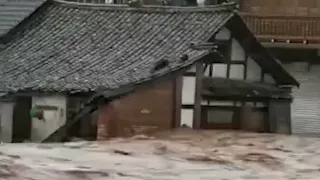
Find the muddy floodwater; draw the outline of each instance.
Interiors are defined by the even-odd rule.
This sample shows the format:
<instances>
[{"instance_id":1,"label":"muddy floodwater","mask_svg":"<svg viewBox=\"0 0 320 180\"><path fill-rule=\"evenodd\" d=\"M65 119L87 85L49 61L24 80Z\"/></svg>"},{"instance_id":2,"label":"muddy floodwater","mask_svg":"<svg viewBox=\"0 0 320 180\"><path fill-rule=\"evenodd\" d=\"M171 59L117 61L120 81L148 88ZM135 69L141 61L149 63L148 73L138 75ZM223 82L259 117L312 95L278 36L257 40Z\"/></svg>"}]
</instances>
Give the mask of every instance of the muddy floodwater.
<instances>
[{"instance_id":1,"label":"muddy floodwater","mask_svg":"<svg viewBox=\"0 0 320 180\"><path fill-rule=\"evenodd\" d=\"M187 129L183 129L172 132L163 132L149 136L138 136L128 139L120 138L105 142L88 142L84 141L56 144L0 144L0 179L13 180L77 180L81 179L88 180L124 179L129 180L243 180L298 179L312 180L320 179L320 139L292 136L224 131L195 131Z\"/></svg>"}]
</instances>

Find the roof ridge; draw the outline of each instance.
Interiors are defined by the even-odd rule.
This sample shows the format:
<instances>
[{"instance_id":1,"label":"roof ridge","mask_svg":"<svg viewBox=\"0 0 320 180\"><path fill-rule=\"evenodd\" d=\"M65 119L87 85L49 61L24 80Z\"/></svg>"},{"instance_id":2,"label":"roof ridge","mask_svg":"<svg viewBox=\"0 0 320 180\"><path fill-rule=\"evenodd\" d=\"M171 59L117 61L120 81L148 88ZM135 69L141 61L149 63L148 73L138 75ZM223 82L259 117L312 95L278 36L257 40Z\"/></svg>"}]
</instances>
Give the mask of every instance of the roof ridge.
<instances>
[{"instance_id":1,"label":"roof ridge","mask_svg":"<svg viewBox=\"0 0 320 180\"><path fill-rule=\"evenodd\" d=\"M227 11L234 11L236 8L236 3L232 2L217 5L199 6L171 6L149 5L144 5L141 7L131 7L127 4L104 4L84 3L74 2L62 0L53 0L52 2L59 5L68 7L79 8L87 8L99 10L116 10L137 11L147 11L158 12L156 11L163 12L206 12Z\"/></svg>"}]
</instances>

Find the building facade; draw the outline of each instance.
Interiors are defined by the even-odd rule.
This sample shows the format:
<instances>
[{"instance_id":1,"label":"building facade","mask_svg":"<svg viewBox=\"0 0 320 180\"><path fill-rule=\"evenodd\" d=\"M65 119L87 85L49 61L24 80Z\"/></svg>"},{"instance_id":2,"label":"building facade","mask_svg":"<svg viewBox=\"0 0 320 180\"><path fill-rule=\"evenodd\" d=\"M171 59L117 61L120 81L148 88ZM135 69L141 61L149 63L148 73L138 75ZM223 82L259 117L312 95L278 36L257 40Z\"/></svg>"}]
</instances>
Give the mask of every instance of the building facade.
<instances>
[{"instance_id":1,"label":"building facade","mask_svg":"<svg viewBox=\"0 0 320 180\"><path fill-rule=\"evenodd\" d=\"M264 46L268 48L271 53L280 60L291 74L296 77L301 84L300 88L293 89L294 100L292 104L292 132L296 134L313 135L320 136L320 112L319 114L320 100L319 88L320 86L319 72L320 66L319 67L320 30L320 2L316 0L270 0L266 1L260 0L240 0L240 10L243 17L249 27Z\"/></svg>"},{"instance_id":2,"label":"building facade","mask_svg":"<svg viewBox=\"0 0 320 180\"><path fill-rule=\"evenodd\" d=\"M164 130L186 125L196 129L238 129L259 132L267 132L291 134L290 117L290 106L291 100L290 91L276 88L272 90L267 88L284 86L291 87L298 84L278 62L271 58L261 45L249 34L236 32L249 32L244 30L247 26L228 21L213 37L211 41L218 43L219 55L215 53L205 57L205 62L200 62L168 80L157 82L139 89L122 98L116 99L107 104L101 105L99 109L98 132L98 139L103 140L117 136L128 136L141 132L147 134L160 130ZM256 86L263 87L264 91Z\"/></svg>"},{"instance_id":3,"label":"building facade","mask_svg":"<svg viewBox=\"0 0 320 180\"><path fill-rule=\"evenodd\" d=\"M257 40L247 27L232 3L207 7L177 7L147 6L96 4L60 1L47 1L20 23L0 38L0 42L5 46L0 52L0 89L2 101L1 106L1 136L4 142L20 142L26 139L37 142L60 141L80 131L84 134L97 134L96 139L105 139L117 136L129 136L134 134L145 133L174 128L186 124L196 129L240 129L258 132L291 133L290 120L291 88L300 84L266 50ZM95 127L96 130L87 130L83 127Z\"/></svg>"}]
</instances>

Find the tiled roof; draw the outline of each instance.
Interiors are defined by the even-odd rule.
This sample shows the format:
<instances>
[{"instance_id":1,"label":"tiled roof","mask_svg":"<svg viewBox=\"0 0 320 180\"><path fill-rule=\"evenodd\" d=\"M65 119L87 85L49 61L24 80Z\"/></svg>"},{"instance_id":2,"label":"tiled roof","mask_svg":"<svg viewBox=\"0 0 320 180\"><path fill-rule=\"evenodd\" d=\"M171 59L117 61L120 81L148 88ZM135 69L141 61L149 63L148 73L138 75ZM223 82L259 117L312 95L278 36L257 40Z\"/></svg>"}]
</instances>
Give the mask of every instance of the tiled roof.
<instances>
[{"instance_id":1,"label":"tiled roof","mask_svg":"<svg viewBox=\"0 0 320 180\"><path fill-rule=\"evenodd\" d=\"M0 36L6 33L11 29L14 27L27 17L33 12L46 1L44 0L0 0Z\"/></svg>"},{"instance_id":2,"label":"tiled roof","mask_svg":"<svg viewBox=\"0 0 320 180\"><path fill-rule=\"evenodd\" d=\"M191 43L206 41L220 29L234 14L230 5L203 8L193 7L153 7L133 8L121 5L94 5L57 2L47 3L32 16L15 34L0 55L1 66L0 71L0 85L2 91L36 90L43 91L93 91L99 88L114 89L147 81L185 67L193 63L201 57L207 54L208 50L193 50L189 48ZM159 70L153 70L156 64L164 60L168 60L168 65ZM186 61L182 61L179 57L186 53L190 58Z\"/></svg>"}]
</instances>

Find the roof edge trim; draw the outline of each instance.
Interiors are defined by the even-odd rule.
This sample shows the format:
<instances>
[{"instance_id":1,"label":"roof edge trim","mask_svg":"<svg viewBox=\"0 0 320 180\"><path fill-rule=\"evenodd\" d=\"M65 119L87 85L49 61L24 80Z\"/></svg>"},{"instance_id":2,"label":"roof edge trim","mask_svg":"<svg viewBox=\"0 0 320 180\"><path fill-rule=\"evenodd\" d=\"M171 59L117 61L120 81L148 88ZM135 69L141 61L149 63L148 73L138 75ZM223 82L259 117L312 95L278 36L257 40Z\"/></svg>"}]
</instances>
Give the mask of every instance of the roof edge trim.
<instances>
[{"instance_id":1,"label":"roof edge trim","mask_svg":"<svg viewBox=\"0 0 320 180\"><path fill-rule=\"evenodd\" d=\"M144 5L141 7L130 7L129 5L125 4L103 4L83 3L73 2L62 0L52 0L52 2L58 4L62 6L65 6L73 8L84 8L84 9L88 8L98 10L119 10L136 11L149 12L147 11L158 12L209 12L224 11L228 11L233 12L236 8L236 3L232 2L219 5L212 5L203 7L197 6L166 6L148 5Z\"/></svg>"}]
</instances>

